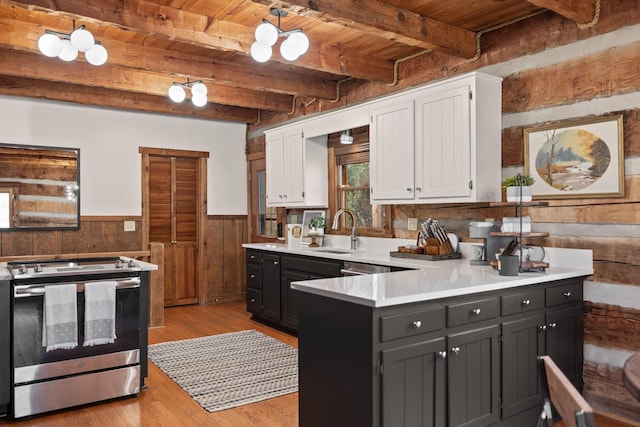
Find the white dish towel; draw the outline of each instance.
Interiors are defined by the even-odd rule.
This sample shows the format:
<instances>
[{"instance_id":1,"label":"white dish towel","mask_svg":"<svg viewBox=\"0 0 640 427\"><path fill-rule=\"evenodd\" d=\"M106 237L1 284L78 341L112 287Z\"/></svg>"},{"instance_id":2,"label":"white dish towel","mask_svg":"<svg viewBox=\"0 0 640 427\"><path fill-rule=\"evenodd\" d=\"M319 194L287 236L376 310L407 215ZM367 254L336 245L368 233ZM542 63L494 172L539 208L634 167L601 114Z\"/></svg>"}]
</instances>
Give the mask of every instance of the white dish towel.
<instances>
[{"instance_id":1,"label":"white dish towel","mask_svg":"<svg viewBox=\"0 0 640 427\"><path fill-rule=\"evenodd\" d=\"M47 352L59 349L72 349L78 346L77 303L77 297L76 284L67 284L63 285L50 285L45 287L43 314L42 343Z\"/></svg>"},{"instance_id":2,"label":"white dish towel","mask_svg":"<svg viewBox=\"0 0 640 427\"><path fill-rule=\"evenodd\" d=\"M106 281L104 282L93 282L85 284L85 308L84 331L84 340L83 347L114 343L116 338L115 325L116 299L116 281Z\"/></svg>"}]
</instances>

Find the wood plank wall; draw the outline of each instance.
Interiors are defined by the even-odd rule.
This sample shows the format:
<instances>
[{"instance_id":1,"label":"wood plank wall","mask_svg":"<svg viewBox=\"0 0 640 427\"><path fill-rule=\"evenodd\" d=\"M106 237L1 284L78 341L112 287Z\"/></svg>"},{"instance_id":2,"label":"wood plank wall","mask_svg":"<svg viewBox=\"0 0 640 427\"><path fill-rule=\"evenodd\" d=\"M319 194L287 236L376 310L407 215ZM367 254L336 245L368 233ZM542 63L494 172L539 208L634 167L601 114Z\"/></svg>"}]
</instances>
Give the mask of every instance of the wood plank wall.
<instances>
[{"instance_id":1,"label":"wood plank wall","mask_svg":"<svg viewBox=\"0 0 640 427\"><path fill-rule=\"evenodd\" d=\"M631 397L621 383L621 366L629 355L640 350L640 192L640 36L640 0L602 0L599 19L595 25L582 28L556 14L549 12L483 35L481 39L482 54L480 60L470 63L433 52L399 63L399 80L397 85L367 84L352 79L341 86L344 97L332 104L299 98L295 114L262 116L262 123L249 127L247 152L259 152L263 144L262 130L303 115L342 107L432 81L476 70L503 77L502 175L506 177L524 169L524 128L556 121L624 114L625 197L619 198L592 198L549 201L549 207L529 208L526 213L532 217L535 231L549 231L552 236L539 242L546 246L593 249L595 273L585 285L585 395L593 406L640 421L640 404ZM515 215L512 209L481 208L475 205L399 205L393 207L394 229L396 237L415 238L414 232L406 231L407 218L438 218L452 231L460 235L462 241L468 240L468 221Z\"/></svg>"}]
</instances>

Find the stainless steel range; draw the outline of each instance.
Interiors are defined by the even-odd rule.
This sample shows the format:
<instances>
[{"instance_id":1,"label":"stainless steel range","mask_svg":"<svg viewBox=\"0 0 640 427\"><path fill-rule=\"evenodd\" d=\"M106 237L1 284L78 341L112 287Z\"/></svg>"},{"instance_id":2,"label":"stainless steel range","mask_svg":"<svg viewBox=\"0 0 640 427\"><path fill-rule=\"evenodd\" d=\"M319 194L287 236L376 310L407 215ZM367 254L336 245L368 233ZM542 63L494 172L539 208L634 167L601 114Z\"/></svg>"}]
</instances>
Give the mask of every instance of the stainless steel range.
<instances>
[{"instance_id":1,"label":"stainless steel range","mask_svg":"<svg viewBox=\"0 0 640 427\"><path fill-rule=\"evenodd\" d=\"M13 292L12 307L12 397L11 412L14 419L64 408L135 394L143 388L147 370L148 272L139 261L122 257L105 258L75 259L44 261L12 262L7 265L11 271ZM92 297L86 297L89 287L94 295L112 295L92 306ZM66 334L75 338L54 345L50 344ZM93 339L96 334L107 334L106 338ZM95 331L89 320L97 322ZM112 290L105 293L107 286Z\"/></svg>"}]
</instances>

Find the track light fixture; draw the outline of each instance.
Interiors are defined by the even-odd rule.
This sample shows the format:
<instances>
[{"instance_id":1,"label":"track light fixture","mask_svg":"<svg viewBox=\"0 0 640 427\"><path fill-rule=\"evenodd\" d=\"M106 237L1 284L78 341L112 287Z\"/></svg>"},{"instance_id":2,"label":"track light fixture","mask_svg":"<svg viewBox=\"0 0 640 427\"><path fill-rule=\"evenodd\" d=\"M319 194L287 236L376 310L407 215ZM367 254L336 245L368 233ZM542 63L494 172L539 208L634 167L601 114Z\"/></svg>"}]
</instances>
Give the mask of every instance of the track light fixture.
<instances>
[{"instance_id":1,"label":"track light fixture","mask_svg":"<svg viewBox=\"0 0 640 427\"><path fill-rule=\"evenodd\" d=\"M192 95L191 99L193 104L198 107L202 107L206 105L208 101L207 96L208 91L206 85L203 84L201 80L190 82L188 78L186 83L182 83L174 82L168 91L168 95L171 100L177 103L183 102L186 97L185 88L190 90Z\"/></svg>"},{"instance_id":2,"label":"track light fixture","mask_svg":"<svg viewBox=\"0 0 640 427\"><path fill-rule=\"evenodd\" d=\"M287 31L282 30L280 26L281 17L287 16L288 12L285 10L274 8L270 8L270 14L278 17L278 24L276 25L263 18L263 23L258 26L255 31L255 36L256 40L251 47L251 57L258 62L266 62L272 57L272 47L277 41L279 37L286 37L280 47L280 52L283 58L289 61L294 61L308 50L309 46L309 39L303 32L301 28Z\"/></svg>"},{"instance_id":3,"label":"track light fixture","mask_svg":"<svg viewBox=\"0 0 640 427\"><path fill-rule=\"evenodd\" d=\"M72 61L76 59L79 52L84 52L86 61L95 66L103 65L107 61L108 55L107 51L101 43L95 40L93 34L86 29L85 25L75 28L75 19L73 22L73 31L68 34L46 29L45 34L40 37L38 41L38 47L42 54L48 57L57 57L64 61Z\"/></svg>"},{"instance_id":4,"label":"track light fixture","mask_svg":"<svg viewBox=\"0 0 640 427\"><path fill-rule=\"evenodd\" d=\"M340 143L345 145L352 144L353 142L353 137L351 129L350 129L343 131L340 136Z\"/></svg>"}]
</instances>

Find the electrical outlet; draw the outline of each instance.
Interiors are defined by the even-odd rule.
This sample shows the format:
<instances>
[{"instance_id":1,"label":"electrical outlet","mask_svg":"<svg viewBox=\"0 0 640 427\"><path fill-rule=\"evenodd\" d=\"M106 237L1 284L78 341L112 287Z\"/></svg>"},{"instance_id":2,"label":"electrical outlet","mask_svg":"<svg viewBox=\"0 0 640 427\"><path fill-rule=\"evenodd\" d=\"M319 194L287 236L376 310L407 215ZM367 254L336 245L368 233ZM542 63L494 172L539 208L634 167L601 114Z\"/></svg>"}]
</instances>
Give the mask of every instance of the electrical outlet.
<instances>
[{"instance_id":1,"label":"electrical outlet","mask_svg":"<svg viewBox=\"0 0 640 427\"><path fill-rule=\"evenodd\" d=\"M408 218L407 223L407 230L412 231L417 231L417 218Z\"/></svg>"},{"instance_id":2,"label":"electrical outlet","mask_svg":"<svg viewBox=\"0 0 640 427\"><path fill-rule=\"evenodd\" d=\"M135 221L124 221L124 231L127 232L131 232L136 230L136 225Z\"/></svg>"}]
</instances>

